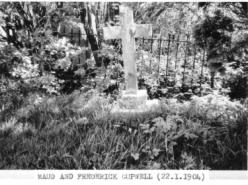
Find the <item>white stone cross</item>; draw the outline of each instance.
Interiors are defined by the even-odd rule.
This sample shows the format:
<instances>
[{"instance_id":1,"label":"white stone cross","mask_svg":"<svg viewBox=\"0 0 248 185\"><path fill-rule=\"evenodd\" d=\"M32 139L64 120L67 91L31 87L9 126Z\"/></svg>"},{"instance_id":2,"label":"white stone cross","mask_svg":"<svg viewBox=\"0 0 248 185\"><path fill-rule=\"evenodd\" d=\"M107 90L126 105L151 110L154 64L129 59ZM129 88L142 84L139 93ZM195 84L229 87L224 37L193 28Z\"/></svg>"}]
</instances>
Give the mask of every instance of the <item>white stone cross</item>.
<instances>
[{"instance_id":1,"label":"white stone cross","mask_svg":"<svg viewBox=\"0 0 248 185\"><path fill-rule=\"evenodd\" d=\"M152 35L152 26L149 24L135 24L133 18L133 12L131 8L122 5L121 7L120 5L120 10L121 26L104 27L103 29L104 39L108 40L109 39L121 39L122 41L122 49L124 65L125 78L126 86L126 93L136 94L138 90L137 79L137 73L135 56L136 54L135 42L135 38L139 37L144 38L151 37Z\"/></svg>"}]
</instances>

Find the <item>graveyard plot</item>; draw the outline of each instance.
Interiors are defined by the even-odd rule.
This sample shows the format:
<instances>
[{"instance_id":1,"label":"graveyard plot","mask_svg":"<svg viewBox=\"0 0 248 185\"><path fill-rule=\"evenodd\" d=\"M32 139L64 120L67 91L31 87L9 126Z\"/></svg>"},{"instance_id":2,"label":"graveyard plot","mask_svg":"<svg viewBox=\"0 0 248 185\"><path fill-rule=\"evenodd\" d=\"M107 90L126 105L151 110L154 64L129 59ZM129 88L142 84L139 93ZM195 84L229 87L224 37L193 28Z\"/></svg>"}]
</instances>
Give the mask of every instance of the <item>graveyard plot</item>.
<instances>
[{"instance_id":1,"label":"graveyard plot","mask_svg":"<svg viewBox=\"0 0 248 185\"><path fill-rule=\"evenodd\" d=\"M2 2L0 6L0 169L173 169L196 170L247 170L248 81L247 76L246 35L235 22L232 10L228 8L229 4L224 7L219 2L203 5L195 2L177 3L156 2L152 3L68 2L57 3L53 2L26 2L20 3ZM241 8L243 4L239 2L235 8ZM247 18L246 13L241 20Z\"/></svg>"}]
</instances>

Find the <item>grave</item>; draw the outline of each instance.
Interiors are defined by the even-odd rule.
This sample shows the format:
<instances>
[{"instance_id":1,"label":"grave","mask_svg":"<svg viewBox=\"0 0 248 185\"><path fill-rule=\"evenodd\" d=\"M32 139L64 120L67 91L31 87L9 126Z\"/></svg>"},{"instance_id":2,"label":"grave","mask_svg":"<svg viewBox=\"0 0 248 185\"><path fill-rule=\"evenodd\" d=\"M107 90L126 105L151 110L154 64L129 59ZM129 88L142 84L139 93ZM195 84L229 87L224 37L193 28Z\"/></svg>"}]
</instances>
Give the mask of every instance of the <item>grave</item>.
<instances>
[{"instance_id":1,"label":"grave","mask_svg":"<svg viewBox=\"0 0 248 185\"><path fill-rule=\"evenodd\" d=\"M68 38L74 44L78 44L76 45L81 46L83 47L87 46L87 38L85 30L83 24L78 21L80 20L75 19L74 20L66 21L60 23L58 28L58 32L60 36L64 36Z\"/></svg>"},{"instance_id":2,"label":"grave","mask_svg":"<svg viewBox=\"0 0 248 185\"><path fill-rule=\"evenodd\" d=\"M72 64L72 66L75 66L84 65L86 62L91 56L91 51L88 45L87 36L84 28L84 24L80 23L80 19L78 19L74 18L74 19L64 21L60 23L58 29L58 33L61 37L69 39L70 43L74 45L75 46L79 46L82 48L78 50L77 48L70 53L68 57L70 60Z\"/></svg>"},{"instance_id":3,"label":"grave","mask_svg":"<svg viewBox=\"0 0 248 185\"><path fill-rule=\"evenodd\" d=\"M135 55L136 57L135 38L148 38L152 36L152 26L149 24L135 24L133 18L133 12L131 8L126 6L121 5L120 8L120 13L121 25L119 26L103 27L104 40L113 39L122 39L122 49L124 65L125 81L126 90L122 91L121 98L117 102L111 112L114 113L142 113L152 111L156 109L159 105L159 100L148 100L147 90L138 90L137 75L136 62Z\"/></svg>"}]
</instances>

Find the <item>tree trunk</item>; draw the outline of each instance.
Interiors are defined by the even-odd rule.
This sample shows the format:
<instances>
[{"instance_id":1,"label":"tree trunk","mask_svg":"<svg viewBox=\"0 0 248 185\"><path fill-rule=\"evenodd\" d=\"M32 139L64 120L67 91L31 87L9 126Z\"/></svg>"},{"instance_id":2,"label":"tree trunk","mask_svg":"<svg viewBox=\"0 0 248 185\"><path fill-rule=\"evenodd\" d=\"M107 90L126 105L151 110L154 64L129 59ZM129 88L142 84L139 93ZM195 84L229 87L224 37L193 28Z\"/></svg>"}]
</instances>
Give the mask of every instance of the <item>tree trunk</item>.
<instances>
[{"instance_id":1,"label":"tree trunk","mask_svg":"<svg viewBox=\"0 0 248 185\"><path fill-rule=\"evenodd\" d=\"M101 65L101 57L98 56L99 45L98 44L96 36L93 31L92 25L92 21L96 21L91 19L91 12L90 10L85 3L81 4L83 5L81 10L80 13L81 22L84 24L85 31L87 36L87 38L91 47L96 64L97 67L100 67ZM93 25L95 25L94 23Z\"/></svg>"},{"instance_id":2,"label":"tree trunk","mask_svg":"<svg viewBox=\"0 0 248 185\"><path fill-rule=\"evenodd\" d=\"M211 72L211 85L210 83L212 89L213 87L214 89L214 84L215 72Z\"/></svg>"}]
</instances>

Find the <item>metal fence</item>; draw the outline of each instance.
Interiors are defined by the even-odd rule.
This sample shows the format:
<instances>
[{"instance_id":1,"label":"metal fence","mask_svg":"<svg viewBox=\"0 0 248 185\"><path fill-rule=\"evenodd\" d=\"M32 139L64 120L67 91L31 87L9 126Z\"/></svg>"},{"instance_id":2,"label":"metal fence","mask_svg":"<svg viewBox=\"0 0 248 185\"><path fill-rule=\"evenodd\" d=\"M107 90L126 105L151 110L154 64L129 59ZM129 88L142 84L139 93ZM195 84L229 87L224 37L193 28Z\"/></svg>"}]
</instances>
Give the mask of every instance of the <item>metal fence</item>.
<instances>
[{"instance_id":1,"label":"metal fence","mask_svg":"<svg viewBox=\"0 0 248 185\"><path fill-rule=\"evenodd\" d=\"M172 81L174 85L177 83L181 84L181 88L186 86L191 88L196 87L201 87L204 82L209 81L209 75L206 59L206 50L201 48L197 47L190 35L174 35L168 34L168 37L153 37L149 39L142 38L136 39L137 47L138 51L142 50L150 53L152 57L157 60L149 60L149 67L151 68L151 72L156 72L159 76L163 76L167 82ZM167 83L167 85L171 83Z\"/></svg>"},{"instance_id":2,"label":"metal fence","mask_svg":"<svg viewBox=\"0 0 248 185\"><path fill-rule=\"evenodd\" d=\"M138 70L142 71L143 70L150 72L152 74L156 73L158 78L164 78L165 82L165 86L173 86L178 83L182 87L193 88L200 87L201 89L203 83L209 82L209 73L206 60L206 50L197 47L190 35L173 35L169 34L165 37L152 36L152 38L137 38L136 41L137 52L144 52L138 60ZM76 44L82 46L88 47L89 45L87 40L81 39L86 36L79 32L75 33L72 29L70 33L64 34L58 34L61 36L65 36L70 39L71 43ZM115 48L121 48L121 40L115 40L115 45L119 46ZM141 59L145 55L150 55L148 57Z\"/></svg>"}]
</instances>

